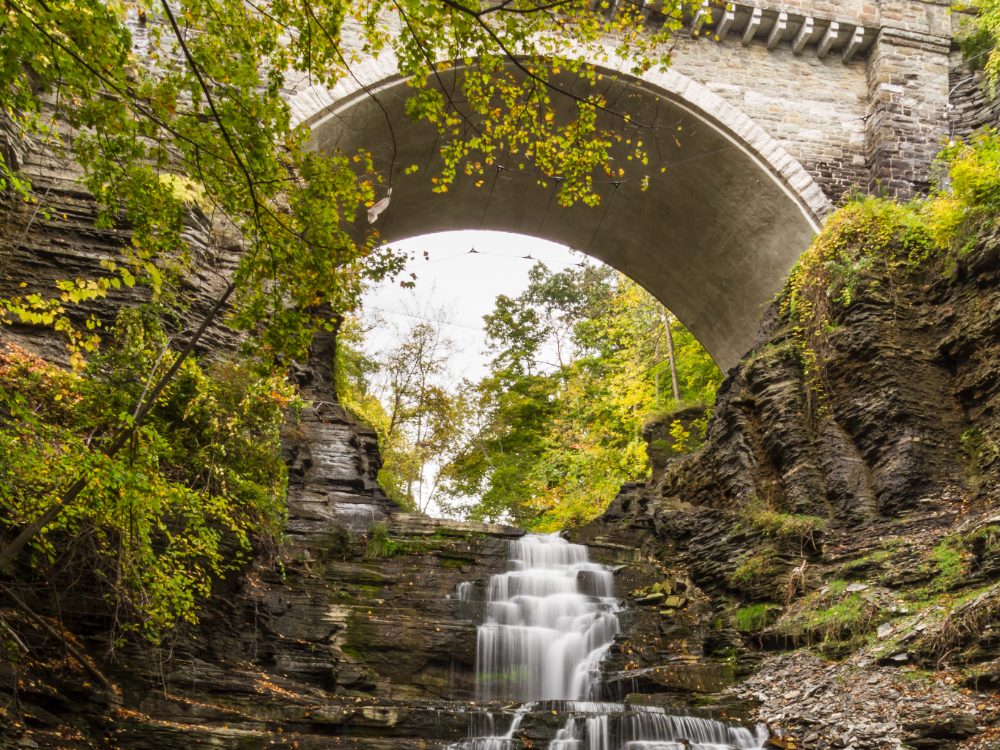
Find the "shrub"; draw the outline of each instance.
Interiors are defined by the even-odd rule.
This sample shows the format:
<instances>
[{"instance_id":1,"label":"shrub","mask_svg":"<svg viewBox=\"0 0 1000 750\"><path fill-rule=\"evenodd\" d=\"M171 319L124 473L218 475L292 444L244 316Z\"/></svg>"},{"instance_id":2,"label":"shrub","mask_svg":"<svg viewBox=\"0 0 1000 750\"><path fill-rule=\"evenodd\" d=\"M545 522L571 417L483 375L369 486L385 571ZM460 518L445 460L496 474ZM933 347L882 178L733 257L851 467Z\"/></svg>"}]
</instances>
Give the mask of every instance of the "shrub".
<instances>
[{"instance_id":1,"label":"shrub","mask_svg":"<svg viewBox=\"0 0 1000 750\"><path fill-rule=\"evenodd\" d=\"M294 393L283 378L259 375L249 363L223 362L204 368L192 359L185 362L127 448L110 459L102 450L121 426L129 424L136 405L151 381L177 357L154 317L135 309L122 312L111 333L112 343L83 373L66 372L12 345L0 350L0 412L5 418L0 428L0 533L17 531L50 506L75 479L86 476L89 486L32 540L30 562L35 568L92 575L116 613L116 623L157 643L180 623L197 621L199 607L218 577L240 565L254 549L275 543L283 527L286 474L280 451L280 430Z\"/></svg>"},{"instance_id":2,"label":"shrub","mask_svg":"<svg viewBox=\"0 0 1000 750\"><path fill-rule=\"evenodd\" d=\"M782 513L771 509L757 509L749 511L747 518L750 524L763 530L770 535L786 539L798 540L802 543L808 542L814 545L815 541L815 535L826 527L825 519L812 515Z\"/></svg>"},{"instance_id":3,"label":"shrub","mask_svg":"<svg viewBox=\"0 0 1000 750\"><path fill-rule=\"evenodd\" d=\"M367 541L364 556L367 559L379 559L389 557L395 554L398 550L398 545L390 538L388 525L384 522L375 522L369 528L367 534Z\"/></svg>"},{"instance_id":4,"label":"shrub","mask_svg":"<svg viewBox=\"0 0 1000 750\"><path fill-rule=\"evenodd\" d=\"M1000 209L1000 141L995 130L990 129L972 136L968 141L953 142L946 147L939 156L946 167L946 178L937 185L934 195L924 205L922 213L935 241L961 255L969 249L978 234L995 226Z\"/></svg>"}]
</instances>

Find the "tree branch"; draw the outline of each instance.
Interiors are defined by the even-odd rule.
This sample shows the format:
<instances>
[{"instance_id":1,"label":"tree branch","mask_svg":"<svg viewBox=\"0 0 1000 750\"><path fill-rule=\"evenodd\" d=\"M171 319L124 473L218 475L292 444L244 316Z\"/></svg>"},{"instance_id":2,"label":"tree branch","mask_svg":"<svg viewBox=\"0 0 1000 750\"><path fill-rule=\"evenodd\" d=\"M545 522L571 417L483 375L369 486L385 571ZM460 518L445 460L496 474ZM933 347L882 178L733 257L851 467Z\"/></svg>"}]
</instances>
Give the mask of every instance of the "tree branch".
<instances>
[{"instance_id":1,"label":"tree branch","mask_svg":"<svg viewBox=\"0 0 1000 750\"><path fill-rule=\"evenodd\" d=\"M598 103L587 99L565 89L538 75L523 63L504 43L492 28L483 19L480 12L473 11L465 7L455 0L440 0L443 4L471 17L493 41L513 65L528 77L555 92L565 96L582 105L593 108L638 127L645 129L653 129L653 125L639 122L625 114L616 111Z\"/></svg>"}]
</instances>

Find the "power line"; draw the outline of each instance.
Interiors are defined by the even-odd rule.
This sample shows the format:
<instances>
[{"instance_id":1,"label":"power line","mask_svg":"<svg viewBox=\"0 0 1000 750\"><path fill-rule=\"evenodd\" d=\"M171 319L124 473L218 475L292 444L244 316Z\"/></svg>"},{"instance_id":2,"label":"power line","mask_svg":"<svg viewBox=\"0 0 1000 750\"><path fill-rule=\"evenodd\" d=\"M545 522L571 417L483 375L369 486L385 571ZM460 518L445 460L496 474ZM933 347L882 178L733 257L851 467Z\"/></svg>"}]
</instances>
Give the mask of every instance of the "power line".
<instances>
[{"instance_id":1,"label":"power line","mask_svg":"<svg viewBox=\"0 0 1000 750\"><path fill-rule=\"evenodd\" d=\"M549 267L558 267L562 268L575 267L583 268L587 265L586 261L574 262L561 262L534 256L530 251L524 255L515 255L493 252L472 247L471 249L443 257L429 259L415 265L419 267L451 261L470 256L480 256L493 257L511 260L525 260L537 263L541 263ZM571 252L577 252L585 255L587 254L573 248L569 248Z\"/></svg>"},{"instance_id":2,"label":"power line","mask_svg":"<svg viewBox=\"0 0 1000 750\"><path fill-rule=\"evenodd\" d=\"M363 308L374 310L387 314L400 316L435 324L462 328L486 334L484 327L476 327L445 320L444 321L413 313L385 308L377 305L363 304Z\"/></svg>"}]
</instances>

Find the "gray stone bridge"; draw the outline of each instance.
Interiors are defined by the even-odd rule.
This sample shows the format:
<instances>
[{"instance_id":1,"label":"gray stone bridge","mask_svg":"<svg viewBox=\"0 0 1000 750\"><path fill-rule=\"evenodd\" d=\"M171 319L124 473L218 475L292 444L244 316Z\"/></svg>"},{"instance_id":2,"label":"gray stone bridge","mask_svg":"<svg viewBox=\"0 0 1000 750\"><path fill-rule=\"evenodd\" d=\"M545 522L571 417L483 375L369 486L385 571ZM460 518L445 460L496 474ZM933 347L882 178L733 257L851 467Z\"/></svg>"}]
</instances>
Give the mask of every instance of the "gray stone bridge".
<instances>
[{"instance_id":1,"label":"gray stone bridge","mask_svg":"<svg viewBox=\"0 0 1000 750\"><path fill-rule=\"evenodd\" d=\"M433 168L437 145L434 128L406 120L402 104L408 92L390 55L364 63L354 73L379 100L377 105L355 80L345 80L332 91L303 84L288 92L296 120L310 125L317 149L369 148L393 186L392 202L377 224L387 241L438 231L481 228L517 232L560 242L601 259L639 281L679 316L726 369L751 346L762 310L831 208L849 190L882 191L905 197L928 188L930 162L951 130L952 19L947 0L805 0L714 5L706 1L677 41L670 71L636 78L608 66L608 99L646 125L635 134L649 143L651 187L642 193L636 178L601 185L602 207L561 209L533 175L499 168L479 190L467 179L442 196L431 192L427 168L407 177L402 170L410 164ZM398 150L394 161L385 116L378 104L389 110ZM647 4L650 24L658 21L656 0Z\"/></svg>"},{"instance_id":2,"label":"gray stone bridge","mask_svg":"<svg viewBox=\"0 0 1000 750\"><path fill-rule=\"evenodd\" d=\"M726 370L753 344L762 311L829 211L852 188L908 196L927 188L931 161L944 139L997 121L1000 105L983 98L978 82L964 71L952 41L954 20L945 0L759 0L725 5L706 2L676 39L671 69L635 78L606 64L607 100L645 126L633 133L648 146L650 187L643 193L636 174L597 186L603 198L600 208L559 208L551 187L540 188L536 175L512 169L491 170L480 189L464 177L444 196L430 191L438 144L433 127L406 119L403 105L409 91L390 55L367 60L331 91L294 81L287 92L296 121L310 126L316 149L368 149L393 186L392 201L376 224L386 241L452 229L496 229L546 238L591 254L636 279L680 317ZM23 206L0 214L1 235L22 238L16 246L0 241L0 293L16 294L16 281L27 278L44 288L68 274L87 275L88 264L114 250L118 235L93 232L92 209L78 192L74 174L40 153L27 153L25 167L58 214L76 217L73 222L30 221ZM650 25L662 21L660 0L646 0ZM388 113L398 149L395 159L383 106ZM423 167L414 175L402 173L412 163ZM18 334L35 341L27 325Z\"/></svg>"}]
</instances>

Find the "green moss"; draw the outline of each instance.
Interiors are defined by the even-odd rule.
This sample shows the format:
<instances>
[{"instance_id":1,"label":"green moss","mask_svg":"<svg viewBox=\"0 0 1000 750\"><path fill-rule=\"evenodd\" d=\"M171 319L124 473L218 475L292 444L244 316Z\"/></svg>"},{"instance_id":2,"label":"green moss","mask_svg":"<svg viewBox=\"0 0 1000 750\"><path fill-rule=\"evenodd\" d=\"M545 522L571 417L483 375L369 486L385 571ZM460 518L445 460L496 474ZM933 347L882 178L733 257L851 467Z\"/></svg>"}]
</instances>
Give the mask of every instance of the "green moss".
<instances>
[{"instance_id":1,"label":"green moss","mask_svg":"<svg viewBox=\"0 0 1000 750\"><path fill-rule=\"evenodd\" d=\"M931 558L937 571L937 579L940 585L947 588L952 586L958 582L966 572L966 568L963 551L953 539L947 539L935 547L931 553Z\"/></svg>"},{"instance_id":2,"label":"green moss","mask_svg":"<svg viewBox=\"0 0 1000 750\"><path fill-rule=\"evenodd\" d=\"M365 559L381 559L409 555L419 555L440 552L443 558L451 558L452 562L441 562L444 566L459 567L470 562L466 556L450 556L449 551L457 541L481 538L481 534L464 532L453 534L438 531L433 534L416 538L396 539L391 537L388 526L383 522L377 522L370 526L367 533L367 542L365 552Z\"/></svg>"},{"instance_id":3,"label":"green moss","mask_svg":"<svg viewBox=\"0 0 1000 750\"><path fill-rule=\"evenodd\" d=\"M978 483L994 464L1000 461L1000 448L981 428L977 427L964 431L960 438L960 445L966 468L966 474L973 483Z\"/></svg>"},{"instance_id":4,"label":"green moss","mask_svg":"<svg viewBox=\"0 0 1000 750\"><path fill-rule=\"evenodd\" d=\"M828 596L839 596L845 594L850 584L847 580L835 579L828 582L821 593L824 593Z\"/></svg>"},{"instance_id":5,"label":"green moss","mask_svg":"<svg viewBox=\"0 0 1000 750\"><path fill-rule=\"evenodd\" d=\"M357 660L362 660L362 655L360 651L356 648L352 646L348 645L343 645L340 650L343 654Z\"/></svg>"},{"instance_id":6,"label":"green moss","mask_svg":"<svg viewBox=\"0 0 1000 750\"><path fill-rule=\"evenodd\" d=\"M860 557L849 561L840 566L840 573L845 576L852 578L863 577L862 574L871 569L879 569L893 558L895 554L893 550L887 549L880 549L866 554Z\"/></svg>"},{"instance_id":7,"label":"green moss","mask_svg":"<svg viewBox=\"0 0 1000 750\"><path fill-rule=\"evenodd\" d=\"M809 644L819 644L830 656L841 656L849 645L862 639L889 616L870 592L849 591L849 582L841 580L834 580L821 590L810 593L799 602L779 621L778 626L786 635Z\"/></svg>"},{"instance_id":8,"label":"green moss","mask_svg":"<svg viewBox=\"0 0 1000 750\"><path fill-rule=\"evenodd\" d=\"M973 554L977 560L981 562L986 558L1000 553L1000 525L990 524L979 528L965 535L962 540L963 546Z\"/></svg>"},{"instance_id":9,"label":"green moss","mask_svg":"<svg viewBox=\"0 0 1000 750\"><path fill-rule=\"evenodd\" d=\"M370 619L355 610L349 615L344 633L344 641L340 648L343 653L361 661L365 660L365 653L376 647L376 634Z\"/></svg>"},{"instance_id":10,"label":"green moss","mask_svg":"<svg viewBox=\"0 0 1000 750\"><path fill-rule=\"evenodd\" d=\"M865 616L865 602L861 595L856 593L846 594L839 602L813 612L806 618L806 625L811 628L852 632Z\"/></svg>"},{"instance_id":11,"label":"green moss","mask_svg":"<svg viewBox=\"0 0 1000 750\"><path fill-rule=\"evenodd\" d=\"M927 585L911 592L909 596L912 600L919 601L925 600L933 602L939 594L959 588L968 571L969 554L965 548L963 540L957 536L949 535L940 541L928 554L920 569L931 580Z\"/></svg>"},{"instance_id":12,"label":"green moss","mask_svg":"<svg viewBox=\"0 0 1000 750\"><path fill-rule=\"evenodd\" d=\"M741 632L750 633L759 631L766 627L773 622L777 614L782 609L780 605L772 603L757 603L736 610L733 615L733 622L736 629Z\"/></svg>"}]
</instances>

